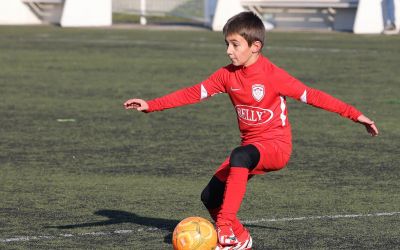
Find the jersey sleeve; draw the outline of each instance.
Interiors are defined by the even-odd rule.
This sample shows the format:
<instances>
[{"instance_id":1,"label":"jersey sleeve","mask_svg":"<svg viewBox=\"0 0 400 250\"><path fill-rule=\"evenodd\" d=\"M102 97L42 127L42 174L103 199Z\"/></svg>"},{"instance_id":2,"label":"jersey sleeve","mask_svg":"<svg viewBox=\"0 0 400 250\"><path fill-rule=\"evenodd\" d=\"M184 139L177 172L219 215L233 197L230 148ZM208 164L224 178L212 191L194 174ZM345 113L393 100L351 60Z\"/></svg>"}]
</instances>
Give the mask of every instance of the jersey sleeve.
<instances>
[{"instance_id":1,"label":"jersey sleeve","mask_svg":"<svg viewBox=\"0 0 400 250\"><path fill-rule=\"evenodd\" d=\"M362 113L354 107L324 92L317 89L311 88L307 86L297 79L292 76L282 69L273 65L272 73L273 77L273 85L276 91L281 95L290 97L300 101L307 104L332 112L334 112L342 116L350 119L357 122L357 119Z\"/></svg>"},{"instance_id":2,"label":"jersey sleeve","mask_svg":"<svg viewBox=\"0 0 400 250\"><path fill-rule=\"evenodd\" d=\"M171 93L164 96L147 101L149 108L147 112L159 111L163 110L196 103L206 99L216 94L222 93L226 92L225 87L226 80L228 77L227 72L223 67L221 69L212 74L209 78L200 83L193 86L184 88Z\"/></svg>"}]
</instances>

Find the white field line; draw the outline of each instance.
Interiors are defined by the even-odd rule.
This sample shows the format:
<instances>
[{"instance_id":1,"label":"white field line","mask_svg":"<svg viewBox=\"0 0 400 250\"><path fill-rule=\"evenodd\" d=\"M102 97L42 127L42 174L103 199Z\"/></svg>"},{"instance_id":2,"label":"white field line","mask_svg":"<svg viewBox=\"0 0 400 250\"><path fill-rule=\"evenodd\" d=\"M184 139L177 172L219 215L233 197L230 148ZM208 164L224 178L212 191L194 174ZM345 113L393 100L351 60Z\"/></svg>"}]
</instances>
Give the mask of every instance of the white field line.
<instances>
[{"instance_id":1,"label":"white field line","mask_svg":"<svg viewBox=\"0 0 400 250\"><path fill-rule=\"evenodd\" d=\"M384 212L380 213L360 214L356 214L334 215L313 216L303 217L296 217L282 218L264 219L264 218L252 220L246 220L242 221L242 223L248 225L252 224L256 224L266 222L276 222L295 221L312 220L331 219L350 218L369 217L390 216L399 215L400 213L400 212Z\"/></svg>"},{"instance_id":2,"label":"white field line","mask_svg":"<svg viewBox=\"0 0 400 250\"><path fill-rule=\"evenodd\" d=\"M17 236L9 238L0 238L0 243L5 243L20 242L29 241L48 240L62 238L73 238L87 236L108 236L117 235L132 234L145 231L156 231L163 230L158 228L152 227L146 228L140 228L133 230L118 230L107 232L101 231L95 232L91 232L75 234L61 234L57 235L25 236ZM282 222L293 221L316 220L330 219L353 218L370 217L391 216L400 215L400 212L379 212L381 213L359 214L354 214L332 215L315 216L299 217L277 218L268 219L262 218L254 220L243 220L242 223L246 225L256 224L268 222Z\"/></svg>"},{"instance_id":3,"label":"white field line","mask_svg":"<svg viewBox=\"0 0 400 250\"><path fill-rule=\"evenodd\" d=\"M48 239L69 238L73 238L87 236L107 236L116 235L131 234L144 231L153 231L162 230L158 228L150 227L152 228L147 228L145 229L141 228L134 230L117 230L109 232L100 231L96 232L91 232L75 234L62 234L50 236L51 235L33 236L17 236L9 238L3 239L0 238L0 243L8 243L15 242L30 241Z\"/></svg>"}]
</instances>

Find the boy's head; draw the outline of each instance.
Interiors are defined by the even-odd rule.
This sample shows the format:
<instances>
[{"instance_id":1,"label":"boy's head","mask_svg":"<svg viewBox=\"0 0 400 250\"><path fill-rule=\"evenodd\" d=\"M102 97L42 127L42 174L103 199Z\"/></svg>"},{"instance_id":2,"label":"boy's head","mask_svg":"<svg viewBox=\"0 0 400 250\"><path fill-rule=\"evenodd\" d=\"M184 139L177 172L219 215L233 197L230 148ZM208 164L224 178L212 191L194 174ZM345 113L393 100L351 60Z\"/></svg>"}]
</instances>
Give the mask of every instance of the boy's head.
<instances>
[{"instance_id":1,"label":"boy's head","mask_svg":"<svg viewBox=\"0 0 400 250\"><path fill-rule=\"evenodd\" d=\"M242 12L230 18L224 26L223 31L225 38L230 35L237 34L243 37L247 42L250 47L254 42L259 41L261 44L261 49L264 44L264 40L266 32L264 25L261 19L257 15L252 12Z\"/></svg>"}]
</instances>

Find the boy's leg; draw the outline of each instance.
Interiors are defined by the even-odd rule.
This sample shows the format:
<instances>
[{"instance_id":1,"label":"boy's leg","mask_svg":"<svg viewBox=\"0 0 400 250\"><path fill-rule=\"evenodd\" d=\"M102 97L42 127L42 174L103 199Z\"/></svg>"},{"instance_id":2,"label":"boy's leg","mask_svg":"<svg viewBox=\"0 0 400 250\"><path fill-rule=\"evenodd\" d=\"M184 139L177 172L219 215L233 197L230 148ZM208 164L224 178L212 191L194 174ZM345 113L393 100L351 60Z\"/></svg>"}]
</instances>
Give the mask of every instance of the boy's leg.
<instances>
[{"instance_id":1,"label":"boy's leg","mask_svg":"<svg viewBox=\"0 0 400 250\"><path fill-rule=\"evenodd\" d=\"M233 229L236 222L242 229L242 233L237 233L235 229L233 238L239 237L239 243L230 244L246 249L252 245L252 240L247 230L243 228L236 216L245 193L247 181L255 174L260 174L271 171L276 171L281 169L286 165L289 160L291 151L291 142L289 137L289 140L280 142L275 141L271 142L271 141L259 143L257 142L253 145L248 145L235 149L232 153L227 165L222 164L215 175L221 182L225 182L225 191L223 201L219 212L217 215L217 228L220 221L224 221L223 218L230 217L223 214L235 214L235 218L231 223ZM241 180L238 182L242 184L242 191L238 193L232 190L235 182L236 178L235 176L239 176ZM241 172L233 169L243 167L248 168L247 180L240 175L242 174L231 174L235 172ZM233 199L233 203L240 203L237 207L230 205L231 202L229 197L238 195L239 199L235 201ZM218 249L223 249L227 244L223 242L220 244ZM226 221L229 225L229 220L225 220ZM234 240L229 243L235 242ZM221 243L219 236L219 242Z\"/></svg>"},{"instance_id":2,"label":"boy's leg","mask_svg":"<svg viewBox=\"0 0 400 250\"><path fill-rule=\"evenodd\" d=\"M233 231L233 226L238 227L237 222L240 226L236 231L242 231L243 233L244 228L238 220L236 216L241 204L246 191L246 187L249 175L249 172L257 166L260 159L260 153L256 147L252 145L248 145L244 146L241 146L232 151L230 158L230 163L229 174L226 180L226 185L221 209L218 214L216 223L219 231L219 242L223 245L228 245L237 244L238 242ZM235 234L239 235L242 232L238 232Z\"/></svg>"},{"instance_id":3,"label":"boy's leg","mask_svg":"<svg viewBox=\"0 0 400 250\"><path fill-rule=\"evenodd\" d=\"M220 212L225 190L226 182L229 172L229 158L226 162L227 166L221 170L216 173L211 179L208 184L203 190L201 195L201 199L203 203L209 212L212 219L216 222L218 213ZM233 232L234 230L235 235L241 235L245 229L238 219L236 217L232 224ZM248 178L249 179L253 177L253 175L249 175Z\"/></svg>"},{"instance_id":4,"label":"boy's leg","mask_svg":"<svg viewBox=\"0 0 400 250\"><path fill-rule=\"evenodd\" d=\"M223 196L225 188L225 182L221 181L218 177L214 175L211 179L208 184L204 189L201 194L201 200L209 212L213 220L216 221L217 217L218 212L219 213L223 199Z\"/></svg>"},{"instance_id":5,"label":"boy's leg","mask_svg":"<svg viewBox=\"0 0 400 250\"><path fill-rule=\"evenodd\" d=\"M218 213L220 212L226 185L225 182L221 181L218 177L214 175L211 179L207 186L204 189L201 195L201 199L203 203L207 209L212 219L216 222ZM235 233L240 233L243 231L243 227L238 219L235 220L233 224L233 228Z\"/></svg>"}]
</instances>

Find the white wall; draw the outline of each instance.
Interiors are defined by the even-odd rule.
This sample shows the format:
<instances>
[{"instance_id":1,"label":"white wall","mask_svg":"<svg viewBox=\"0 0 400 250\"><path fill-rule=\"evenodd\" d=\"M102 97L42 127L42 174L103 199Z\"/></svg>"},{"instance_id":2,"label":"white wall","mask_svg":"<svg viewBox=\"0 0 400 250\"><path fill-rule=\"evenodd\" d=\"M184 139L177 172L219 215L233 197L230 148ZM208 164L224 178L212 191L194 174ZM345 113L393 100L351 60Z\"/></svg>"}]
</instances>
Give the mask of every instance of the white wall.
<instances>
[{"instance_id":1,"label":"white wall","mask_svg":"<svg viewBox=\"0 0 400 250\"><path fill-rule=\"evenodd\" d=\"M398 30L399 28L400 30L400 0L394 0L394 4L395 12L394 10L395 18L395 24Z\"/></svg>"},{"instance_id":2,"label":"white wall","mask_svg":"<svg viewBox=\"0 0 400 250\"><path fill-rule=\"evenodd\" d=\"M112 23L112 0L67 0L51 3L44 1L42 3L38 0L39 7L36 9L32 8L21 0L0 0L0 25L24 25L48 23L60 24L64 27L100 26L110 26Z\"/></svg>"},{"instance_id":3,"label":"white wall","mask_svg":"<svg viewBox=\"0 0 400 250\"><path fill-rule=\"evenodd\" d=\"M242 6L240 2L240 0L218 0L212 24L212 30L216 31L220 31L224 28L223 27L228 20L228 19L237 14L245 10Z\"/></svg>"},{"instance_id":4,"label":"white wall","mask_svg":"<svg viewBox=\"0 0 400 250\"><path fill-rule=\"evenodd\" d=\"M62 27L75 27L98 26L108 26L112 24L112 0L65 0L63 12L60 23Z\"/></svg>"},{"instance_id":5,"label":"white wall","mask_svg":"<svg viewBox=\"0 0 400 250\"><path fill-rule=\"evenodd\" d=\"M0 25L18 25L37 24L41 24L42 22L30 9L29 7L20 0L0 0Z\"/></svg>"}]
</instances>

